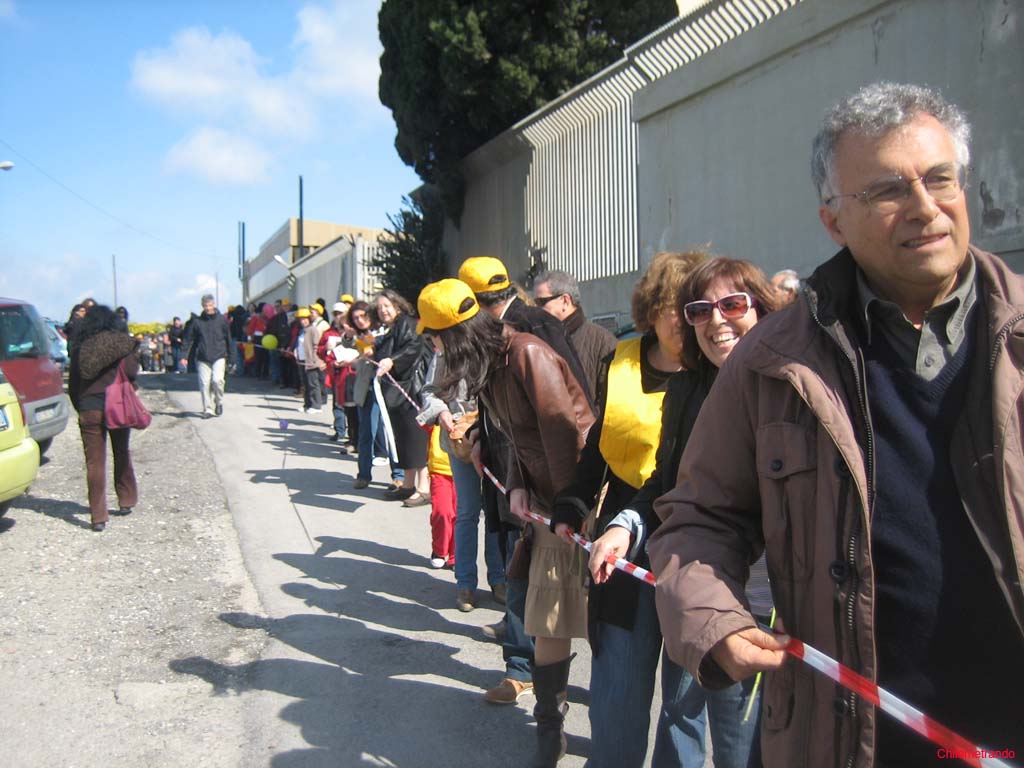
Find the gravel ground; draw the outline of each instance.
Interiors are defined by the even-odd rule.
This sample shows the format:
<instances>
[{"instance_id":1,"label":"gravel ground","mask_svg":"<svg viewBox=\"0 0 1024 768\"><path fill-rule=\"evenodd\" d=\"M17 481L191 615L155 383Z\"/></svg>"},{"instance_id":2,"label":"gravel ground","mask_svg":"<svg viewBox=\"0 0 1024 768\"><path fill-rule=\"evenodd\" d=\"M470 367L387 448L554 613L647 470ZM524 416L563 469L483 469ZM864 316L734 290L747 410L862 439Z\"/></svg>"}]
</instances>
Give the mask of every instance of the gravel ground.
<instances>
[{"instance_id":1,"label":"gravel ground","mask_svg":"<svg viewBox=\"0 0 1024 768\"><path fill-rule=\"evenodd\" d=\"M172 661L200 657L237 669L259 657L267 636L237 628L217 618L228 611L263 614L239 554L236 534L212 460L187 418L171 405L164 391L144 388L140 392L155 417L150 429L132 435L132 449L141 501L129 517L112 517L104 533L90 531L82 450L75 420L54 442L30 494L17 500L0 525L0 701L4 707L0 763L7 766L178 766L189 762L201 766L237 766L246 743L241 698L226 693L211 696L209 683L172 671ZM237 690L244 681L225 681L220 691ZM117 508L112 486L108 486L108 507Z\"/></svg>"}]
</instances>

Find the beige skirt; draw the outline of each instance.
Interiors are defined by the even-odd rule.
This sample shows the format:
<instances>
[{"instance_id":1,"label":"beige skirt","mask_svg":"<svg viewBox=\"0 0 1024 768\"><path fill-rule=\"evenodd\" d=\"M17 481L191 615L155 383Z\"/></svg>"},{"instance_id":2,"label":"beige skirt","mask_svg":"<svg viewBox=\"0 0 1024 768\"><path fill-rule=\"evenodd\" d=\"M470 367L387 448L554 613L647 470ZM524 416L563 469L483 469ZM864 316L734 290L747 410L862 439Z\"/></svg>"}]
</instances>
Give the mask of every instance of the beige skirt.
<instances>
[{"instance_id":1,"label":"beige skirt","mask_svg":"<svg viewBox=\"0 0 1024 768\"><path fill-rule=\"evenodd\" d=\"M584 585L587 572L588 554L581 547L567 543L552 533L546 526L539 523L531 523L534 535L531 554L528 588L525 605L525 632L531 636L560 639L587 638L587 591Z\"/></svg>"}]
</instances>

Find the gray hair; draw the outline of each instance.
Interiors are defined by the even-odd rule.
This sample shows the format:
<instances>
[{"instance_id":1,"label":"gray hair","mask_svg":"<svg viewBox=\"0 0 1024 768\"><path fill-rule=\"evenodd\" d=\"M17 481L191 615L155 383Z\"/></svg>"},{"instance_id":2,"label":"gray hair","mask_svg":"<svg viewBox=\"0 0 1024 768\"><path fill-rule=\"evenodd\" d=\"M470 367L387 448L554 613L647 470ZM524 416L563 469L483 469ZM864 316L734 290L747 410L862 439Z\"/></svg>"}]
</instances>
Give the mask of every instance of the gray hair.
<instances>
[{"instance_id":1,"label":"gray hair","mask_svg":"<svg viewBox=\"0 0 1024 768\"><path fill-rule=\"evenodd\" d=\"M784 269L775 273L770 280L774 281L777 277L782 277L779 287L785 291L798 292L800 287L800 278L798 273L791 269Z\"/></svg>"},{"instance_id":2,"label":"gray hair","mask_svg":"<svg viewBox=\"0 0 1024 768\"><path fill-rule=\"evenodd\" d=\"M577 279L567 272L560 270L550 270L540 273L534 280L534 286L546 284L552 296L559 296L563 294L568 294L574 306L579 307L581 303L581 297Z\"/></svg>"},{"instance_id":3,"label":"gray hair","mask_svg":"<svg viewBox=\"0 0 1024 768\"><path fill-rule=\"evenodd\" d=\"M835 180L835 149L842 135L849 131L859 132L871 137L879 137L908 123L921 113L932 116L948 131L955 145L958 163L966 168L969 162L970 125L964 113L955 105L945 100L938 91L923 86L886 82L882 81L865 86L830 109L826 114L813 143L811 166L812 180L822 203L838 193Z\"/></svg>"},{"instance_id":4,"label":"gray hair","mask_svg":"<svg viewBox=\"0 0 1024 768\"><path fill-rule=\"evenodd\" d=\"M213 295L209 294L204 294L201 299L201 304L204 304L208 302L215 303L215 299Z\"/></svg>"}]
</instances>

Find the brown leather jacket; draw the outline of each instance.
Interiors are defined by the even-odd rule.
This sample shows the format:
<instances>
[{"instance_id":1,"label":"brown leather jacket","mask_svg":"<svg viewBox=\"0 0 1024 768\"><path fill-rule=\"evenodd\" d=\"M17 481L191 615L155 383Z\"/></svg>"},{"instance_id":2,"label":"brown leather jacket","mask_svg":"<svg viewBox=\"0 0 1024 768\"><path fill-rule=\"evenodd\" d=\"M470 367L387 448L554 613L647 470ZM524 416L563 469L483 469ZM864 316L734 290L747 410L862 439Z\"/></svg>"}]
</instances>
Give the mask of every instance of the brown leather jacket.
<instances>
[{"instance_id":1,"label":"brown leather jacket","mask_svg":"<svg viewBox=\"0 0 1024 768\"><path fill-rule=\"evenodd\" d=\"M481 395L492 421L510 440L518 460L512 462L505 483L506 489L527 488L531 494L531 507L549 513L556 490L573 482L579 456L594 418L588 399L564 360L537 337L507 328L505 332L509 342L504 361L495 370Z\"/></svg>"},{"instance_id":2,"label":"brown leather jacket","mask_svg":"<svg viewBox=\"0 0 1024 768\"><path fill-rule=\"evenodd\" d=\"M680 466L676 487L656 502L656 512L665 521L649 542L649 554L658 579L657 606L668 654L710 688L722 687L729 681L708 653L724 636L755 624L743 599L749 565L765 550L779 620L775 625L873 679L876 672L875 601L869 520L871 430L865 418L863 362L850 324L856 300L853 259L845 250L814 272L805 295L792 306L766 318L749 332L724 365L695 425ZM1000 259L972 248L978 271L978 334L967 399L952 441L952 460L961 497L1018 626L1024 631L1024 464L1021 460L1024 373L1024 283ZM873 766L876 711L807 666L788 658L781 670L766 675L762 715L763 762L766 768Z\"/></svg>"}]
</instances>

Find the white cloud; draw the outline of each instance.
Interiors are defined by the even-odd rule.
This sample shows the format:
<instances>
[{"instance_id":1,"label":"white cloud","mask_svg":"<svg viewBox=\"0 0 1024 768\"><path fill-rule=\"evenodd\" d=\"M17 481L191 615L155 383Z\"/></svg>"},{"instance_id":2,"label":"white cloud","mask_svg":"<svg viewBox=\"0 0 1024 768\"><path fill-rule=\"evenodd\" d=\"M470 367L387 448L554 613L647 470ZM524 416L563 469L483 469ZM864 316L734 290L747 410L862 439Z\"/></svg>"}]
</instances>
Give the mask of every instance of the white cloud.
<instances>
[{"instance_id":1,"label":"white cloud","mask_svg":"<svg viewBox=\"0 0 1024 768\"><path fill-rule=\"evenodd\" d=\"M271 149L314 140L322 125L334 125L340 120L362 124L391 119L378 100L380 45L377 32L378 0L335 0L330 3L306 3L296 14L296 30L284 61L259 54L247 39L228 29L215 34L205 27L191 27L177 32L166 47L138 51L132 66L131 85L143 96L169 110L177 118L199 124L168 153L167 164L170 169L191 172L209 180L251 183L262 180L271 160Z\"/></svg>"},{"instance_id":2,"label":"white cloud","mask_svg":"<svg viewBox=\"0 0 1024 768\"><path fill-rule=\"evenodd\" d=\"M203 126L194 131L170 149L165 160L166 168L173 172L187 172L214 183L243 184L259 183L267 179L271 156L259 143L244 136L209 126Z\"/></svg>"},{"instance_id":3,"label":"white cloud","mask_svg":"<svg viewBox=\"0 0 1024 768\"><path fill-rule=\"evenodd\" d=\"M293 47L299 51L294 78L315 93L351 96L377 104L378 100L379 60L382 50L376 28L379 4L370 2L354 3L337 2L330 8L313 5L304 6L298 13L299 28L293 40Z\"/></svg>"},{"instance_id":4,"label":"white cloud","mask_svg":"<svg viewBox=\"0 0 1024 768\"><path fill-rule=\"evenodd\" d=\"M12 19L17 16L16 6L14 0L0 0L0 20Z\"/></svg>"},{"instance_id":5,"label":"white cloud","mask_svg":"<svg viewBox=\"0 0 1024 768\"><path fill-rule=\"evenodd\" d=\"M217 288L217 278L213 275L200 273L194 277L194 284L190 287L185 287L178 290L175 295L178 298L197 298L206 294L214 294Z\"/></svg>"},{"instance_id":6,"label":"white cloud","mask_svg":"<svg viewBox=\"0 0 1024 768\"><path fill-rule=\"evenodd\" d=\"M265 76L260 71L267 63L254 52L248 41L230 31L215 35L203 26L179 31L168 48L143 51L137 54L132 69L132 85L147 97L177 112L186 112L203 118L245 124L272 134L303 134L302 122L282 120L304 95L292 93L285 79Z\"/></svg>"}]
</instances>

